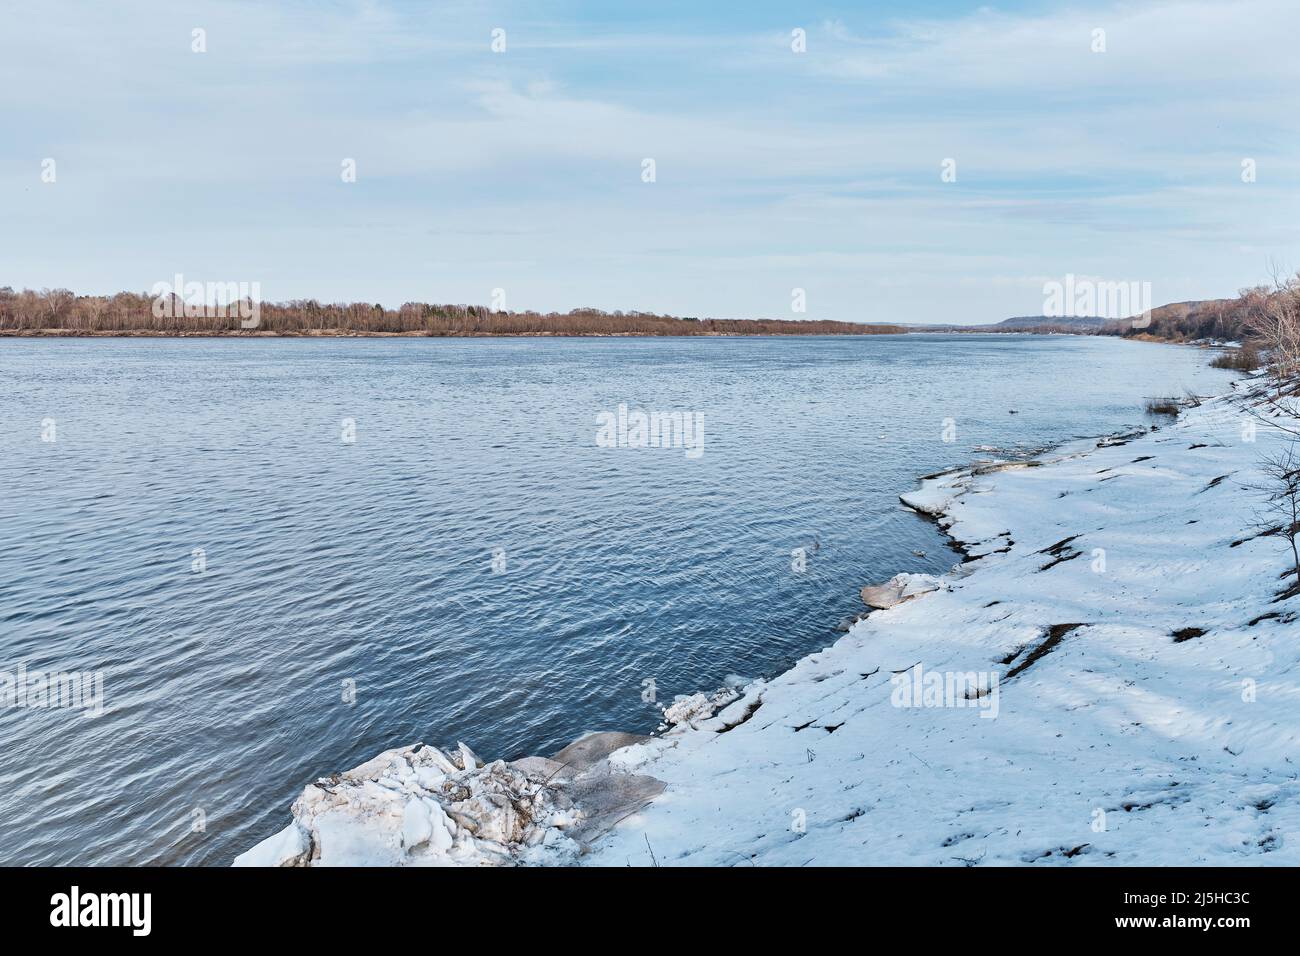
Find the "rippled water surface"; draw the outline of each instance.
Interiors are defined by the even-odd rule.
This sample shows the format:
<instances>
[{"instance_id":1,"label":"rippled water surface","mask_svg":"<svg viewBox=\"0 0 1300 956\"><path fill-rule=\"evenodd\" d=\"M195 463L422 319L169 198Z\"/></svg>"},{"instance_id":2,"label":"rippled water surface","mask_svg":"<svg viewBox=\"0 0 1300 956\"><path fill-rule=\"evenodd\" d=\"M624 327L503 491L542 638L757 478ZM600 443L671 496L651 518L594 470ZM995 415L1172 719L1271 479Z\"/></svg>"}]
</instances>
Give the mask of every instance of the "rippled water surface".
<instances>
[{"instance_id":1,"label":"rippled water surface","mask_svg":"<svg viewBox=\"0 0 1300 956\"><path fill-rule=\"evenodd\" d=\"M1229 378L1193 349L1085 337L927 336L902 337L694 339L0 340L0 670L103 671L105 712L96 718L69 709L0 708L0 863L223 863L288 822L288 805L306 782L400 744L465 740L487 758L551 752L588 729L652 730L659 713L642 699L643 681L654 679L660 699L719 685L727 675L769 676L835 639L835 623L860 610L856 589L902 570L941 572L957 559L932 524L900 508L896 496L923 474L979 456L979 445L1023 449L1143 423L1145 397L1222 389ZM693 459L680 449L597 447L597 416L620 405L703 414L704 454ZM791 571L793 549L807 549L807 571ZM355 421L355 443L342 441L342 420ZM954 419L956 442L942 442L944 419Z\"/></svg>"}]
</instances>

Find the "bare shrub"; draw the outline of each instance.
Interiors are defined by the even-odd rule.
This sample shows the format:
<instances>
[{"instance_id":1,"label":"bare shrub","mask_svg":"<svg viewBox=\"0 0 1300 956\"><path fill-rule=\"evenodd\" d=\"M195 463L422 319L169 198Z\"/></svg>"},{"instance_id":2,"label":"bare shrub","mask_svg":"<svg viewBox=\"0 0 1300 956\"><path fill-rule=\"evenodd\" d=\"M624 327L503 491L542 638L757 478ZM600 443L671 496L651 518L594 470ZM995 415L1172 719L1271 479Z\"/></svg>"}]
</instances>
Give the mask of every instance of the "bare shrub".
<instances>
[{"instance_id":1,"label":"bare shrub","mask_svg":"<svg viewBox=\"0 0 1300 956\"><path fill-rule=\"evenodd\" d=\"M1257 517L1260 530L1266 534L1280 536L1289 546L1293 562L1292 572L1297 576L1286 594L1300 593L1300 547L1296 544L1300 534L1300 442L1292 440L1282 450L1264 457L1261 464L1262 482L1254 489L1261 495L1262 501Z\"/></svg>"}]
</instances>

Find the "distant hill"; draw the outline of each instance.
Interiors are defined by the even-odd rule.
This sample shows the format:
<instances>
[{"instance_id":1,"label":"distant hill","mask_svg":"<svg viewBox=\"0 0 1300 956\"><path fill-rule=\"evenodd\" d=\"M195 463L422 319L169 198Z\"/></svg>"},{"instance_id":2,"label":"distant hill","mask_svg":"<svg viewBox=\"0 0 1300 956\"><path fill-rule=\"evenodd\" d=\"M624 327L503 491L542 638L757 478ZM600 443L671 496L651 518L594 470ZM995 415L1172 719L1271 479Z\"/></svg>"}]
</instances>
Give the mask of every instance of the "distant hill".
<instances>
[{"instance_id":1,"label":"distant hill","mask_svg":"<svg viewBox=\"0 0 1300 956\"><path fill-rule=\"evenodd\" d=\"M915 332L1024 333L1060 333L1113 335L1179 341L1207 339L1229 340L1242 338L1245 334L1245 307L1243 298L1189 301L1166 304L1152 309L1148 321L1135 317L1116 319L1092 316L1068 317L1038 315L1012 317L999 322L974 325L909 325L906 330Z\"/></svg>"},{"instance_id":2,"label":"distant hill","mask_svg":"<svg viewBox=\"0 0 1300 956\"><path fill-rule=\"evenodd\" d=\"M1080 334L1090 334L1098 332L1117 321L1100 317L1057 317L1040 315L1013 317L998 322L975 325L910 325L907 330L917 332L1043 332L1066 332Z\"/></svg>"},{"instance_id":3,"label":"distant hill","mask_svg":"<svg viewBox=\"0 0 1300 956\"><path fill-rule=\"evenodd\" d=\"M1050 329L1063 328L1083 330L1093 330L1101 328L1113 320L1100 317L1058 317L1039 315L1033 316L1012 317L995 324L992 328L1015 329L1030 329L1043 328Z\"/></svg>"},{"instance_id":4,"label":"distant hill","mask_svg":"<svg viewBox=\"0 0 1300 956\"><path fill-rule=\"evenodd\" d=\"M1107 322L1101 331L1105 334L1139 336L1173 340L1188 340L1211 339L1230 340L1243 338L1246 334L1245 320L1247 308L1243 297L1234 299L1196 300L1166 304L1152 309L1148 321L1140 323L1131 318Z\"/></svg>"}]
</instances>

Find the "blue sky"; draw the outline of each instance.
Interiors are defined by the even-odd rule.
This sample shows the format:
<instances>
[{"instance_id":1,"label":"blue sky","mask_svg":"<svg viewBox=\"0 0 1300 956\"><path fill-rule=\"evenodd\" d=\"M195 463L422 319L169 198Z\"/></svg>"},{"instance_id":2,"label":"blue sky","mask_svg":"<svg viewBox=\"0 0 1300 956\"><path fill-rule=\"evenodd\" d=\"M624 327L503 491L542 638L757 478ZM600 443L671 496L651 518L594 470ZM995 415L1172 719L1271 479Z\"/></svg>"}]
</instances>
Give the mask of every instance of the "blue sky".
<instances>
[{"instance_id":1,"label":"blue sky","mask_svg":"<svg viewBox=\"0 0 1300 956\"><path fill-rule=\"evenodd\" d=\"M265 299L486 302L500 288L510 309L592 306L706 316L981 322L1042 311L1044 283L1075 276L1150 283L1155 303L1225 295L1266 278L1270 260L1300 268L1296 102L1300 6L1286 0L1132 3L697 3L159 2L1 4L0 65L0 284L97 292L148 288L181 272L188 280L259 282ZM791 314L793 288L806 290L807 313ZM806 30L806 53L790 49L793 29ZM206 30L206 53L192 52L193 29ZM356 160L357 182L342 182L341 163ZM941 181L943 160L956 160L956 182ZM43 160L55 159L55 182L41 182ZM642 182L643 159L655 160L655 182ZM1255 161L1256 182L1242 182L1244 159ZM495 28L505 30L505 52L490 49ZM1105 30L1105 52L1092 51L1096 29Z\"/></svg>"}]
</instances>

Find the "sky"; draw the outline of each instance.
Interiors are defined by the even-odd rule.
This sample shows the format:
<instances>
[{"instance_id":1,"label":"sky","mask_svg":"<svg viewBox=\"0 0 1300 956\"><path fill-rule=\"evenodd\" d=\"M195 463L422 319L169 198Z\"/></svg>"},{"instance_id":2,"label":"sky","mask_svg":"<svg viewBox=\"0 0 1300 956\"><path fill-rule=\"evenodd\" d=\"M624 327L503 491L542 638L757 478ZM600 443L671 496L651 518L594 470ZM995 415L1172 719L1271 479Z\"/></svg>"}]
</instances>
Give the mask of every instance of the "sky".
<instances>
[{"instance_id":1,"label":"sky","mask_svg":"<svg viewBox=\"0 0 1300 956\"><path fill-rule=\"evenodd\" d=\"M1300 5L1288 0L972 4L772 2L533 3L376 0L152 0L0 2L0 285L105 294L173 280L258 283L264 301L453 302L559 312L580 306L710 317L978 323L1043 312L1046 285L1075 278L1149 283L1154 303L1226 296L1267 279L1270 268L1300 269L1298 128Z\"/></svg>"}]
</instances>

